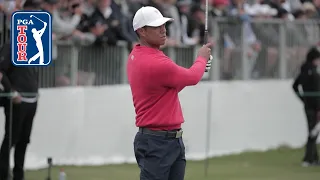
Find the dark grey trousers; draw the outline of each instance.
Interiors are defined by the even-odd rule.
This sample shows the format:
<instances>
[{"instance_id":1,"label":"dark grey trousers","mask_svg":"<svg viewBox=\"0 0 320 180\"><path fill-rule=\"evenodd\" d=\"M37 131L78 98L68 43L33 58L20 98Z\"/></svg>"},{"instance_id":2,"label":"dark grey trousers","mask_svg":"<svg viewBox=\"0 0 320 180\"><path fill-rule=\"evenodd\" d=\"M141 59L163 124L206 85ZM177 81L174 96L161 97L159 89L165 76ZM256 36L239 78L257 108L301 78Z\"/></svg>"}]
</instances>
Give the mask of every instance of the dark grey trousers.
<instances>
[{"instance_id":1,"label":"dark grey trousers","mask_svg":"<svg viewBox=\"0 0 320 180\"><path fill-rule=\"evenodd\" d=\"M185 147L182 138L170 138L163 136L157 136L153 135L145 134L138 132L135 137L134 142L134 149L136 160L140 169L140 180L182 180L184 179L186 163L185 154Z\"/></svg>"}]
</instances>

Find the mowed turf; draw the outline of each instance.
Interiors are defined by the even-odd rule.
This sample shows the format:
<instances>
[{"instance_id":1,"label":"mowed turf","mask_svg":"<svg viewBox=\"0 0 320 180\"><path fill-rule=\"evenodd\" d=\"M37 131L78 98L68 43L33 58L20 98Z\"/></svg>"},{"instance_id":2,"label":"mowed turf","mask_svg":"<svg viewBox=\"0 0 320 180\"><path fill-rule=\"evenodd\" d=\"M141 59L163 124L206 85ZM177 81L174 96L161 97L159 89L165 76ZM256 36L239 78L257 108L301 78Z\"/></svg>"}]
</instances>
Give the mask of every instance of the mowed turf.
<instances>
[{"instance_id":1,"label":"mowed turf","mask_svg":"<svg viewBox=\"0 0 320 180\"><path fill-rule=\"evenodd\" d=\"M320 167L301 167L301 160L303 153L303 149L297 149L279 148L279 149L266 152L249 152L240 154L215 158L210 159L209 165L208 176L205 178L204 171L204 161L188 161L185 180L313 180L320 179ZM78 167L70 166L63 167L67 174L67 180L139 180L139 168L134 164L127 164L123 165L89 166ZM47 169L32 171L26 171L26 180L45 180L47 176ZM58 180L58 172L61 167L54 167L52 173L52 180Z\"/></svg>"}]
</instances>

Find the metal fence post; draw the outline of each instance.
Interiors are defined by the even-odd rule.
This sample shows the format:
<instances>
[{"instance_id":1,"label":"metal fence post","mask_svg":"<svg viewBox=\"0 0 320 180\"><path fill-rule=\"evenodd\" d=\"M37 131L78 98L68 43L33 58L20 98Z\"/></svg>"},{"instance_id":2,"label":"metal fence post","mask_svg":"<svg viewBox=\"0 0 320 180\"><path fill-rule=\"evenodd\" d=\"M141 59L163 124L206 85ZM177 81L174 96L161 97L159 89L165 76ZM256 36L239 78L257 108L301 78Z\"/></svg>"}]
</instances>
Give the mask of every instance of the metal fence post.
<instances>
[{"instance_id":1,"label":"metal fence post","mask_svg":"<svg viewBox=\"0 0 320 180\"><path fill-rule=\"evenodd\" d=\"M248 53L247 49L248 49L246 41L245 32L245 22L242 22L241 27L241 47L242 45L241 50L241 54L242 58L241 59L242 72L241 76L242 74L242 79L245 80L246 80L250 79L249 64L248 62L247 51Z\"/></svg>"},{"instance_id":2,"label":"metal fence post","mask_svg":"<svg viewBox=\"0 0 320 180\"><path fill-rule=\"evenodd\" d=\"M287 69L286 52L286 32L285 23L287 22L284 22L279 24L279 57L279 78L281 79L285 79L287 74Z\"/></svg>"},{"instance_id":3,"label":"metal fence post","mask_svg":"<svg viewBox=\"0 0 320 180\"><path fill-rule=\"evenodd\" d=\"M126 84L128 81L126 72L127 68L127 64L129 53L128 48L127 50L127 45L123 45L121 46L122 48L121 47L122 54L121 52L122 56L121 71L121 84Z\"/></svg>"},{"instance_id":4,"label":"metal fence post","mask_svg":"<svg viewBox=\"0 0 320 180\"><path fill-rule=\"evenodd\" d=\"M168 55L175 63L176 61L176 53L174 47L167 47L168 51Z\"/></svg>"},{"instance_id":5,"label":"metal fence post","mask_svg":"<svg viewBox=\"0 0 320 180\"><path fill-rule=\"evenodd\" d=\"M197 58L198 54L198 49L201 47L198 45L194 45L193 47L192 45L193 53L193 59L195 60Z\"/></svg>"},{"instance_id":6,"label":"metal fence post","mask_svg":"<svg viewBox=\"0 0 320 180\"><path fill-rule=\"evenodd\" d=\"M215 45L212 49L212 54L213 58L212 67L213 65L212 70L210 76L210 80L212 80L216 81L220 80L220 60L218 56L219 56L219 48L220 50L219 43L219 26L217 21L215 19L213 22L212 28L213 30L212 35L214 40Z\"/></svg>"},{"instance_id":7,"label":"metal fence post","mask_svg":"<svg viewBox=\"0 0 320 180\"><path fill-rule=\"evenodd\" d=\"M70 69L70 76L71 86L77 86L78 76L78 62L79 52L78 47L72 44L71 45L71 52Z\"/></svg>"}]
</instances>

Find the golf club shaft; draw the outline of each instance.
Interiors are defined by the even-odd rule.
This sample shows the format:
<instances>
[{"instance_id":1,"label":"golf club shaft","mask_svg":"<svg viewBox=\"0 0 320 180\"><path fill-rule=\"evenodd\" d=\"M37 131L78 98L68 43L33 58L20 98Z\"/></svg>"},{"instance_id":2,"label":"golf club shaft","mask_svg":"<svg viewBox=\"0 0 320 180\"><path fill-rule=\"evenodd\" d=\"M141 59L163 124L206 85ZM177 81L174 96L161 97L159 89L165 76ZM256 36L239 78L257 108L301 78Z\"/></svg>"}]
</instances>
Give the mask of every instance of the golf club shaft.
<instances>
[{"instance_id":1,"label":"golf club shaft","mask_svg":"<svg viewBox=\"0 0 320 180\"><path fill-rule=\"evenodd\" d=\"M207 117L207 128L206 137L205 162L205 177L207 177L208 173L209 163L209 159L210 143L210 129L211 111L211 97L212 95L211 88L208 93L209 99L208 97L207 112L208 112ZM208 42L208 0L206 0L205 9L205 22L204 39L204 44L207 44ZM207 68L205 71L206 72L208 72Z\"/></svg>"},{"instance_id":2,"label":"golf club shaft","mask_svg":"<svg viewBox=\"0 0 320 180\"><path fill-rule=\"evenodd\" d=\"M205 9L205 23L204 38L204 44L207 44L208 42L208 8L209 4L208 6L208 0L206 0Z\"/></svg>"},{"instance_id":3,"label":"golf club shaft","mask_svg":"<svg viewBox=\"0 0 320 180\"><path fill-rule=\"evenodd\" d=\"M205 23L204 38L204 44L207 44L208 42L208 0L206 0L205 5ZM208 72L207 68L205 71L206 72Z\"/></svg>"},{"instance_id":4,"label":"golf club shaft","mask_svg":"<svg viewBox=\"0 0 320 180\"><path fill-rule=\"evenodd\" d=\"M43 23L45 23L45 22L38 18L39 17L33 16L31 16L37 19Z\"/></svg>"},{"instance_id":5,"label":"golf club shaft","mask_svg":"<svg viewBox=\"0 0 320 180\"><path fill-rule=\"evenodd\" d=\"M206 132L206 139L205 156L205 162L204 166L205 170L205 176L206 178L208 174L209 164L210 146L210 140L211 122L211 118L212 100L212 91L211 87L208 91L207 108L207 117Z\"/></svg>"}]
</instances>

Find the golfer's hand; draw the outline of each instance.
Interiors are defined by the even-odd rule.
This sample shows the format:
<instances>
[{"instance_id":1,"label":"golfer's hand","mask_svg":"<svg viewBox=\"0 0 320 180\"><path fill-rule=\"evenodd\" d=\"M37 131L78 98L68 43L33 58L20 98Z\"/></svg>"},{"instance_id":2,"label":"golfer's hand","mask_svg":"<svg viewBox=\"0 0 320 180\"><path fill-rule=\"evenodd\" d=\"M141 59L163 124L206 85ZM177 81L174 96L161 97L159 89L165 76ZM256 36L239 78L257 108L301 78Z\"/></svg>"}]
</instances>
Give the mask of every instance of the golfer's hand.
<instances>
[{"instance_id":1,"label":"golfer's hand","mask_svg":"<svg viewBox=\"0 0 320 180\"><path fill-rule=\"evenodd\" d=\"M204 70L209 71L211 68L213 57L211 54L208 61L207 60L206 69Z\"/></svg>"},{"instance_id":2,"label":"golfer's hand","mask_svg":"<svg viewBox=\"0 0 320 180\"><path fill-rule=\"evenodd\" d=\"M209 44L204 45L199 49L198 54L198 58L199 56L203 57L208 61L210 60L211 50L210 48L211 44L212 43L207 43Z\"/></svg>"},{"instance_id":3,"label":"golfer's hand","mask_svg":"<svg viewBox=\"0 0 320 180\"><path fill-rule=\"evenodd\" d=\"M12 99L12 102L15 104L20 104L21 102L22 97L21 96L18 92L14 92Z\"/></svg>"}]
</instances>

